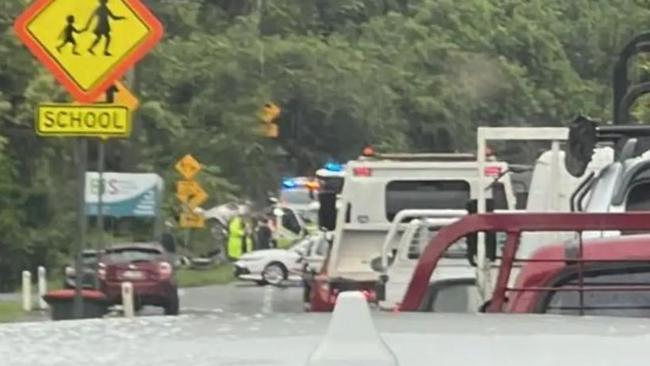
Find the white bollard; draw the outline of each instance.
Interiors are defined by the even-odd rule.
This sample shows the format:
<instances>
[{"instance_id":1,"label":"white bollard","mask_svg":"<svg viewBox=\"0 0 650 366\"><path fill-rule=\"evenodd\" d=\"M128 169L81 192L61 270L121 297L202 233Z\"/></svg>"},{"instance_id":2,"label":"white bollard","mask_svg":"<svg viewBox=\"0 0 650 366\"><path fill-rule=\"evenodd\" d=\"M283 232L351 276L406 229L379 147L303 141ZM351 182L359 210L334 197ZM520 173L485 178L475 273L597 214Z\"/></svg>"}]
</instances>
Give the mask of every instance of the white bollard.
<instances>
[{"instance_id":1,"label":"white bollard","mask_svg":"<svg viewBox=\"0 0 650 366\"><path fill-rule=\"evenodd\" d=\"M47 309L47 303L43 298L47 291L47 284L46 269L42 266L38 266L38 294L39 298L38 299L39 309L43 310Z\"/></svg>"},{"instance_id":2,"label":"white bollard","mask_svg":"<svg viewBox=\"0 0 650 366\"><path fill-rule=\"evenodd\" d=\"M134 317L134 299L133 288L132 283L128 282L123 282L121 286L122 294L122 303L124 316L130 318Z\"/></svg>"},{"instance_id":3,"label":"white bollard","mask_svg":"<svg viewBox=\"0 0 650 366\"><path fill-rule=\"evenodd\" d=\"M22 307L25 312L30 312L32 309L31 286L31 273L28 271L22 271Z\"/></svg>"}]
</instances>

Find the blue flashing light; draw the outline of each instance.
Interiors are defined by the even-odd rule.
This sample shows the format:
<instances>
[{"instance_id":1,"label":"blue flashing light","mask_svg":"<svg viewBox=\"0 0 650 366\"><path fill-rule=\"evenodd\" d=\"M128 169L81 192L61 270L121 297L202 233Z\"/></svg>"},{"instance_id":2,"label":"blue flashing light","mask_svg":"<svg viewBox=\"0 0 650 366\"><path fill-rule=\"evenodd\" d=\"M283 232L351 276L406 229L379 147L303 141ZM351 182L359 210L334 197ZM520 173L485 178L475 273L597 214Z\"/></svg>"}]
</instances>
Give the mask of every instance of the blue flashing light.
<instances>
[{"instance_id":1,"label":"blue flashing light","mask_svg":"<svg viewBox=\"0 0 650 366\"><path fill-rule=\"evenodd\" d=\"M297 187L297 183L295 180L291 179L284 179L282 182L282 187L285 188L293 188Z\"/></svg>"},{"instance_id":2,"label":"blue flashing light","mask_svg":"<svg viewBox=\"0 0 650 366\"><path fill-rule=\"evenodd\" d=\"M325 164L325 169L329 171L335 172L339 172L343 171L343 166L339 163L330 161Z\"/></svg>"}]
</instances>

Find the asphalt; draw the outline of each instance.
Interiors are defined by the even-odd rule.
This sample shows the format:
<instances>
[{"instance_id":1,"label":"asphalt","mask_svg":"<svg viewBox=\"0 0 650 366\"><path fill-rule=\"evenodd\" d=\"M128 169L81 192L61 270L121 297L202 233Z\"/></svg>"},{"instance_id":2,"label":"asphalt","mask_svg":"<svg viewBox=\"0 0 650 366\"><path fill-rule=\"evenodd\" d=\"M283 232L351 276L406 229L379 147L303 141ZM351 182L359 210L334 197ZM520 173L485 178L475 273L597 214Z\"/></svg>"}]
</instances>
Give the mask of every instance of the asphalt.
<instances>
[{"instance_id":1,"label":"asphalt","mask_svg":"<svg viewBox=\"0 0 650 366\"><path fill-rule=\"evenodd\" d=\"M289 284L283 287L265 286L259 286L253 283L243 282L235 282L227 285L180 289L181 311L190 313L210 311L245 314L255 314L260 313L264 314L279 313L303 313L302 294L302 288L295 284Z\"/></svg>"},{"instance_id":2,"label":"asphalt","mask_svg":"<svg viewBox=\"0 0 650 366\"><path fill-rule=\"evenodd\" d=\"M202 314L219 313L239 315L276 314L303 313L302 288L298 283L288 283L281 287L267 286L259 286L251 282L241 282L237 281L232 284L179 289L179 294L182 314ZM48 312L35 311L21 319L28 322L48 320ZM163 314L162 308L146 307L137 315L142 316L155 316ZM0 294L0 301L20 301L20 294L16 293Z\"/></svg>"}]
</instances>

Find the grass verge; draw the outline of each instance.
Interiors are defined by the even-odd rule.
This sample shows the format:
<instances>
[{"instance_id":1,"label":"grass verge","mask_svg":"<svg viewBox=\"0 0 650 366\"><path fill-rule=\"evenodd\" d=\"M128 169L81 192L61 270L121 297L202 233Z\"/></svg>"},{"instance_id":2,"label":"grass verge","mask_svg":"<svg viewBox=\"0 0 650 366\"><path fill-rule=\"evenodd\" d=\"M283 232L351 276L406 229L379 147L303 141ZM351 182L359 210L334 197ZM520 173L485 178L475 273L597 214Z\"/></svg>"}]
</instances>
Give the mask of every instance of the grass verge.
<instances>
[{"instance_id":1,"label":"grass verge","mask_svg":"<svg viewBox=\"0 0 650 366\"><path fill-rule=\"evenodd\" d=\"M231 264L224 264L215 266L204 269L189 269L183 268L177 270L176 275L179 287L193 287L213 285L224 284L230 283L235 279L233 273L233 268Z\"/></svg>"},{"instance_id":2,"label":"grass verge","mask_svg":"<svg viewBox=\"0 0 650 366\"><path fill-rule=\"evenodd\" d=\"M0 323L12 322L19 320L24 317L24 313L21 305L19 302L9 301L0 302Z\"/></svg>"}]
</instances>

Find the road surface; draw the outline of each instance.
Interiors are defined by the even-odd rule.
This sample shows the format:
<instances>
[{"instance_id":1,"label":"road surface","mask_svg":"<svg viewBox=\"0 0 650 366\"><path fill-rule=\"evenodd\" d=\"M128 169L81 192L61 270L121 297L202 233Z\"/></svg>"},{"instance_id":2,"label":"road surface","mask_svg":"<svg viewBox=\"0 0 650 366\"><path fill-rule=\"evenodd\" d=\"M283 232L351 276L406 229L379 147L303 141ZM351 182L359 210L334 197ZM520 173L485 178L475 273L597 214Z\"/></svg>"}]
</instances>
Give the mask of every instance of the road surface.
<instances>
[{"instance_id":1,"label":"road surface","mask_svg":"<svg viewBox=\"0 0 650 366\"><path fill-rule=\"evenodd\" d=\"M260 313L264 314L277 313L298 313L303 312L302 295L302 288L294 285L285 287L259 286L252 283L236 282L226 285L180 289L181 312L194 312L211 311L250 314Z\"/></svg>"},{"instance_id":2,"label":"road surface","mask_svg":"<svg viewBox=\"0 0 650 366\"><path fill-rule=\"evenodd\" d=\"M235 281L232 284L179 289L179 295L181 303L181 314L221 313L225 314L246 315L281 313L303 313L302 294L302 288L293 283L284 287L258 286L253 283ZM154 316L163 314L162 308L154 307L146 307L137 315L142 316ZM29 316L25 317L23 321L35 321L48 320L48 313L35 311ZM0 301L12 301L17 302L21 301L19 292L0 296Z\"/></svg>"}]
</instances>

